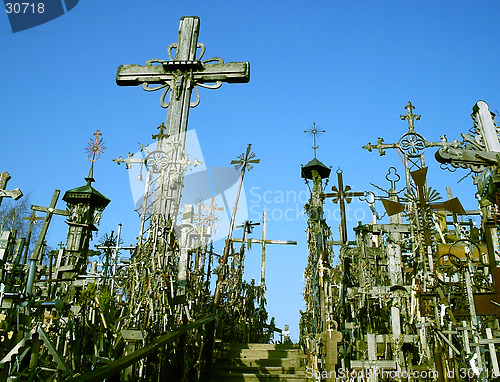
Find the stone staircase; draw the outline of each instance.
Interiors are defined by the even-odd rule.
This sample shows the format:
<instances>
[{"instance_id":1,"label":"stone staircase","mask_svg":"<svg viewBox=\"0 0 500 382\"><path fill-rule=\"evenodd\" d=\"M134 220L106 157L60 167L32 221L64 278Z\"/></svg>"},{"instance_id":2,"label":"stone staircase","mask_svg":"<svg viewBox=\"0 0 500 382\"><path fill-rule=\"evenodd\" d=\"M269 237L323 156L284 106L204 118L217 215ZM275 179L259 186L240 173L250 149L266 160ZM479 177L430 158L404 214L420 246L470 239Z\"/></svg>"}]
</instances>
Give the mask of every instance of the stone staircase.
<instances>
[{"instance_id":1,"label":"stone staircase","mask_svg":"<svg viewBox=\"0 0 500 382\"><path fill-rule=\"evenodd\" d=\"M216 356L212 371L211 382L235 382L248 381L271 382L285 381L300 382L306 382L305 369L301 364L302 356L298 349L298 345L247 343L249 344L219 344L216 352Z\"/></svg>"}]
</instances>

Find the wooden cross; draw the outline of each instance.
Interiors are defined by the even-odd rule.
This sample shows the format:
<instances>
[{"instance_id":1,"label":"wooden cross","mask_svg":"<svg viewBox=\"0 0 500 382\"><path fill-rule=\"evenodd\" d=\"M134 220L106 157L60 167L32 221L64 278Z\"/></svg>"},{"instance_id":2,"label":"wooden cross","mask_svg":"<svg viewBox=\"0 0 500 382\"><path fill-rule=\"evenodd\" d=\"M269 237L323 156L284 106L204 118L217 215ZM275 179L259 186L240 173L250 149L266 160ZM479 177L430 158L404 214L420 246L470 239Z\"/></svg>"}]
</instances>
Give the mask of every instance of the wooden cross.
<instances>
[{"instance_id":1,"label":"wooden cross","mask_svg":"<svg viewBox=\"0 0 500 382\"><path fill-rule=\"evenodd\" d=\"M5 171L0 174L0 205L1 205L3 197L9 197L15 200L17 200L23 196L23 195L20 189L18 188L15 189L10 191L6 190L7 183L11 178L11 177L8 172Z\"/></svg>"},{"instance_id":2,"label":"wooden cross","mask_svg":"<svg viewBox=\"0 0 500 382\"><path fill-rule=\"evenodd\" d=\"M270 240L266 238L267 215L267 211L263 211L263 218L262 235L262 239L232 239L233 242L239 242L256 243L262 245L262 251L261 274L261 286L264 287L265 285L265 271L266 249L266 245L269 244L293 245L297 245L297 241L274 240Z\"/></svg>"},{"instance_id":3,"label":"wooden cross","mask_svg":"<svg viewBox=\"0 0 500 382\"><path fill-rule=\"evenodd\" d=\"M170 61L153 59L148 61L145 66L135 65L123 65L119 67L116 79L117 84L121 86L129 86L142 85L144 90L149 91L164 89L160 102L162 106L170 109L167 117L166 130L169 135L181 133L187 130L189 108L198 105L199 98L196 85L215 89L221 86L222 82L235 83L245 83L249 81L249 62L236 62L224 63L221 58L217 58L201 61L206 46L198 42L200 23L199 17L182 17L180 21L178 42L169 46L168 51ZM196 102L191 103L191 95L194 87L197 97ZM169 102L164 102L166 95L170 89ZM201 48L201 52L197 58L197 48ZM175 57L172 59L172 51L175 47ZM153 88L149 85L158 85Z\"/></svg>"},{"instance_id":4,"label":"wooden cross","mask_svg":"<svg viewBox=\"0 0 500 382\"><path fill-rule=\"evenodd\" d=\"M347 244L348 240L347 229L346 215L345 208L345 203L350 203L353 197L358 197L366 195L364 192L357 192L351 191L351 186L346 186L344 187L343 183L342 170L337 171L338 187L333 185L332 189L333 193L325 193L321 195L324 198L331 197L333 203L339 203L340 213L340 244Z\"/></svg>"},{"instance_id":5,"label":"wooden cross","mask_svg":"<svg viewBox=\"0 0 500 382\"><path fill-rule=\"evenodd\" d=\"M500 376L500 369L496 352L495 345L495 344L500 342L499 338L495 339L493 337L491 328L486 328L486 333L487 339L485 340L481 340L478 342L483 343L488 345L491 361L491 363L493 371L492 376L496 378Z\"/></svg>"},{"instance_id":6,"label":"wooden cross","mask_svg":"<svg viewBox=\"0 0 500 382\"><path fill-rule=\"evenodd\" d=\"M37 262L41 260L42 256L42 250L46 234L53 215L54 214L65 216L69 216L69 211L56 209L56 205L60 194L60 190L55 190L49 207L43 207L35 205L32 205L31 208L34 211L44 212L46 213L39 236L31 257L30 261L31 261L27 284L26 291L27 294L31 294L33 284L36 272Z\"/></svg>"},{"instance_id":7,"label":"wooden cross","mask_svg":"<svg viewBox=\"0 0 500 382\"><path fill-rule=\"evenodd\" d=\"M324 345L325 361L325 370L334 370L335 366L338 362L338 343L341 342L343 336L342 333L337 330L338 326L337 321L331 321L328 329L322 332L321 339ZM327 381L329 380L327 377ZM335 379L331 380L334 381Z\"/></svg>"},{"instance_id":8,"label":"wooden cross","mask_svg":"<svg viewBox=\"0 0 500 382\"><path fill-rule=\"evenodd\" d=\"M225 209L222 207L217 207L217 205L215 203L216 198L217 197L213 196L211 198L211 204L208 206L202 206L202 209L204 209L208 210L208 216L209 220L214 219L214 211L222 211Z\"/></svg>"},{"instance_id":9,"label":"wooden cross","mask_svg":"<svg viewBox=\"0 0 500 382\"><path fill-rule=\"evenodd\" d=\"M37 216L35 211L32 211L31 216L22 218L22 220L28 220L30 223L27 237L26 242L25 251L24 249L23 259L22 263L25 264L27 259L27 256L29 249L31 238L33 228L37 221L42 220L43 220L43 218Z\"/></svg>"}]
</instances>

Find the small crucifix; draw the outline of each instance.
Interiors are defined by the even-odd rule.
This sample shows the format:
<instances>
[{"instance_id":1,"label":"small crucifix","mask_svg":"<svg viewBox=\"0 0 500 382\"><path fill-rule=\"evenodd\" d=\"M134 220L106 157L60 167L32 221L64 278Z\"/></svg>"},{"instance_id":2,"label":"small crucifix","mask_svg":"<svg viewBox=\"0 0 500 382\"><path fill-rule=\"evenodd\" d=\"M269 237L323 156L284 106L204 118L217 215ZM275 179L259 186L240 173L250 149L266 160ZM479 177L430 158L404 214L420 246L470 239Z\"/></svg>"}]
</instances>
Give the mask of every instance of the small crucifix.
<instances>
[{"instance_id":1,"label":"small crucifix","mask_svg":"<svg viewBox=\"0 0 500 382\"><path fill-rule=\"evenodd\" d=\"M5 171L0 174L0 205L1 203L3 198L6 197L13 198L11 199L17 200L23 196L23 195L20 189L18 188L8 191L7 189L6 191L7 183L11 178L10 174Z\"/></svg>"}]
</instances>

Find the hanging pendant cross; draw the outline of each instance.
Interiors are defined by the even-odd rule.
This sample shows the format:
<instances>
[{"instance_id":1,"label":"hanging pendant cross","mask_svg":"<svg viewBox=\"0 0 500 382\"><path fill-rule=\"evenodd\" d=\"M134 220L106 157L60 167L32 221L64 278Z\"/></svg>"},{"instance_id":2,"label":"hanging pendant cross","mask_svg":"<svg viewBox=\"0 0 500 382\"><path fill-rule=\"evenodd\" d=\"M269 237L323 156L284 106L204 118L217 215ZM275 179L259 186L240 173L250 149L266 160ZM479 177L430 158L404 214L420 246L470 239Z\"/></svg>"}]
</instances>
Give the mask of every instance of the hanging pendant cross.
<instances>
[{"instance_id":1,"label":"hanging pendant cross","mask_svg":"<svg viewBox=\"0 0 500 382\"><path fill-rule=\"evenodd\" d=\"M170 45L168 51L170 60L164 60L154 59L147 61L145 66L137 65L123 65L119 67L116 79L117 84L121 86L130 86L141 85L145 91L153 91L164 89L160 102L162 107L169 107L169 112L167 117L166 130L169 135L177 134L186 131L188 118L189 108L194 107L199 103L199 97L196 86L200 86L215 89L221 86L222 82L233 83L247 83L249 79L249 62L236 62L224 63L220 57L200 61L205 51L205 45L198 42L200 23L199 17L183 17L180 22L178 42ZM198 99L191 103L191 95L194 88ZM169 101L165 102L166 95L170 91ZM202 49L197 58L197 48ZM174 59L172 55L172 49L176 50Z\"/></svg>"}]
</instances>

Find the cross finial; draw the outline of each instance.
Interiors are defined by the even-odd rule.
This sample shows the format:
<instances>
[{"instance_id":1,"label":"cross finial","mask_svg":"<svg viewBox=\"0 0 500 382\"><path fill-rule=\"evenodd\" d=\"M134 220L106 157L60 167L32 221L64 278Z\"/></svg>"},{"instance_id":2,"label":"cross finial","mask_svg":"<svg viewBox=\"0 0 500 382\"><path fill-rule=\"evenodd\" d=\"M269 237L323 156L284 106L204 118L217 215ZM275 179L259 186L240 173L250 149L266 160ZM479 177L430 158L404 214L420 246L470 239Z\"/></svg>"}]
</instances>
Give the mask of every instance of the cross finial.
<instances>
[{"instance_id":1,"label":"cross finial","mask_svg":"<svg viewBox=\"0 0 500 382\"><path fill-rule=\"evenodd\" d=\"M85 149L87 152L89 156L88 157L91 162L95 162L100 156L102 152L106 149L104 145L103 138L99 137L103 135L102 134L99 129L93 135L96 137L93 139L91 138L89 143Z\"/></svg>"},{"instance_id":2,"label":"cross finial","mask_svg":"<svg viewBox=\"0 0 500 382\"><path fill-rule=\"evenodd\" d=\"M314 156L316 159L316 151L319 146L316 145L316 136L318 136L325 132L325 130L319 130L319 128L314 122L311 127L303 132L306 133L310 136L313 136L313 146L310 146L313 148L314 152Z\"/></svg>"},{"instance_id":3,"label":"cross finial","mask_svg":"<svg viewBox=\"0 0 500 382\"><path fill-rule=\"evenodd\" d=\"M414 131L414 120L420 120L421 115L414 115L411 111L415 108L410 101L409 101L406 107L404 108L408 110L408 114L406 115L401 115L401 120L408 120L409 130L410 132Z\"/></svg>"},{"instance_id":4,"label":"cross finial","mask_svg":"<svg viewBox=\"0 0 500 382\"><path fill-rule=\"evenodd\" d=\"M253 159L256 155L255 153L250 151L251 149L251 144L248 144L247 148L246 153L238 155L238 160L233 160L232 159L231 164L235 165L235 168L243 172L247 169L250 170L254 167L250 164L255 164L260 163L260 159Z\"/></svg>"},{"instance_id":5,"label":"cross finial","mask_svg":"<svg viewBox=\"0 0 500 382\"><path fill-rule=\"evenodd\" d=\"M152 139L157 139L160 141L164 138L168 138L169 136L169 135L164 133L165 127L164 123L162 122L158 127L159 133L154 135L152 135Z\"/></svg>"}]
</instances>

